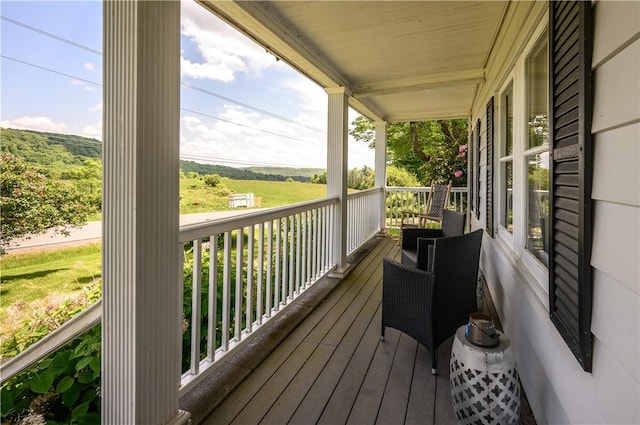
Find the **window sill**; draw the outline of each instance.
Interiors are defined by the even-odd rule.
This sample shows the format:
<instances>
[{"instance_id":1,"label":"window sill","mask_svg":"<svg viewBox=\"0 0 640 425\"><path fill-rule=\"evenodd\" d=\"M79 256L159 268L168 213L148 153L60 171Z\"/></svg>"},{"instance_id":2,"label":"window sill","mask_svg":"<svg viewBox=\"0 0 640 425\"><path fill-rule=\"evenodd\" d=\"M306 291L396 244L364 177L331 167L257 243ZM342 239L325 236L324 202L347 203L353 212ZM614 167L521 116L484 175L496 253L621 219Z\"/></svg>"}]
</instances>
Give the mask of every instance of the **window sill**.
<instances>
[{"instance_id":1,"label":"window sill","mask_svg":"<svg viewBox=\"0 0 640 425\"><path fill-rule=\"evenodd\" d=\"M549 276L547 268L540 263L535 257L525 250L523 250L522 256L518 256L509 242L499 234L499 237L495 238L501 254L507 259L510 264L522 278L518 283L526 285L537 298L547 311L549 311L549 301L548 284Z\"/></svg>"}]
</instances>

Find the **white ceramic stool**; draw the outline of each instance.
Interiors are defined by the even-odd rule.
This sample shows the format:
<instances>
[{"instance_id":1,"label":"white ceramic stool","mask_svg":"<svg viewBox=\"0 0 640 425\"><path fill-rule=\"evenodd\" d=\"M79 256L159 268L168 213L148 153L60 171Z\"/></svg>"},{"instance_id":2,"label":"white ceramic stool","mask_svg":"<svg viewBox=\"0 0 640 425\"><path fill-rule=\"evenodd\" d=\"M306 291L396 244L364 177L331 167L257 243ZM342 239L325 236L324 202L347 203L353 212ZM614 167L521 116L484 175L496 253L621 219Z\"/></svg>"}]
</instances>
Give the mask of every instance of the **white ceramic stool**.
<instances>
[{"instance_id":1,"label":"white ceramic stool","mask_svg":"<svg viewBox=\"0 0 640 425\"><path fill-rule=\"evenodd\" d=\"M464 325L457 330L453 343L450 362L450 378L451 394L454 410L459 424L518 424L520 413L520 386L509 339L500 332L500 344L494 348L487 348L476 346L466 340Z\"/></svg>"}]
</instances>

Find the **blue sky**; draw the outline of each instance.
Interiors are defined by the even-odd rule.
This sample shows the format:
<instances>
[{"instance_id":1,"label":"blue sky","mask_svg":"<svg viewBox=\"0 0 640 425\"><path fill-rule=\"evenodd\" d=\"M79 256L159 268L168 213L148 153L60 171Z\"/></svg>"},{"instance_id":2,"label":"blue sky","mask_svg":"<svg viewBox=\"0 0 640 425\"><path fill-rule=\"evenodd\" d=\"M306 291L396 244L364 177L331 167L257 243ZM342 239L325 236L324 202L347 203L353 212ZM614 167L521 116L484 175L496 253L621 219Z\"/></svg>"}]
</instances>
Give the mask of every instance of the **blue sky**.
<instances>
[{"instance_id":1,"label":"blue sky","mask_svg":"<svg viewBox=\"0 0 640 425\"><path fill-rule=\"evenodd\" d=\"M326 167L326 137L327 97L324 91L214 16L190 0L182 0L181 51L181 154L183 158L238 167L260 165L269 166ZM1 1L0 6L1 72L0 126L80 135L101 140L102 120L102 3L98 1L53 2ZM349 141L349 167L373 166L374 153L365 144ZM350 122L357 115L350 110Z\"/></svg>"}]
</instances>

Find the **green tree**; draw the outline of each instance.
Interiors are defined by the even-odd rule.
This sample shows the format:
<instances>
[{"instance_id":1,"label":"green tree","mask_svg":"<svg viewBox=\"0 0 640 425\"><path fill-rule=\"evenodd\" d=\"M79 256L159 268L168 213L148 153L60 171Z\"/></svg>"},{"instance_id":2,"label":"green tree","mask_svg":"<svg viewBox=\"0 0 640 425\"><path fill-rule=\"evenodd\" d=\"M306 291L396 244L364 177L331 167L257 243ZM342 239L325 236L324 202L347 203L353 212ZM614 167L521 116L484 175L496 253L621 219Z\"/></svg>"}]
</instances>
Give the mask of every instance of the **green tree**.
<instances>
[{"instance_id":1,"label":"green tree","mask_svg":"<svg viewBox=\"0 0 640 425\"><path fill-rule=\"evenodd\" d=\"M348 172L347 182L347 186L353 189L362 190L372 188L374 185L375 174L373 169L367 166L363 166L362 169L354 168Z\"/></svg>"},{"instance_id":2,"label":"green tree","mask_svg":"<svg viewBox=\"0 0 640 425\"><path fill-rule=\"evenodd\" d=\"M71 169L62 173L60 178L64 179L73 180L77 189L81 192L85 194L90 203L92 208L97 211L101 211L102 203L102 162L98 159L84 159L83 165L74 167Z\"/></svg>"},{"instance_id":3,"label":"green tree","mask_svg":"<svg viewBox=\"0 0 640 425\"><path fill-rule=\"evenodd\" d=\"M416 187L420 186L420 183L415 175L411 173L405 169L392 166L388 166L387 169L386 183L388 186L403 187Z\"/></svg>"},{"instance_id":4,"label":"green tree","mask_svg":"<svg viewBox=\"0 0 640 425\"><path fill-rule=\"evenodd\" d=\"M71 184L52 180L31 166L27 165L22 158L9 154L3 154L0 158L0 200L2 207L0 211L2 240L0 242L0 249L13 240L31 234L41 233L50 228L56 228L59 233L68 234L67 226L77 227L85 223L87 218L94 210L86 195L78 190Z\"/></svg>"},{"instance_id":5,"label":"green tree","mask_svg":"<svg viewBox=\"0 0 640 425\"><path fill-rule=\"evenodd\" d=\"M220 175L216 174L210 174L204 176L204 181L206 185L212 187L216 187L220 185L221 183L221 179Z\"/></svg>"},{"instance_id":6,"label":"green tree","mask_svg":"<svg viewBox=\"0 0 640 425\"><path fill-rule=\"evenodd\" d=\"M414 122L390 123L387 127L387 139L388 163L399 168L403 168L415 175L422 185L429 185L433 180L445 182L452 179L455 186L466 186L466 167L467 120L445 120ZM374 123L362 116L358 116L352 123L353 127L350 133L356 141L367 142L370 147L374 147Z\"/></svg>"},{"instance_id":7,"label":"green tree","mask_svg":"<svg viewBox=\"0 0 640 425\"><path fill-rule=\"evenodd\" d=\"M311 178L311 183L322 184L327 184L327 173L326 171L322 173L318 175L319 174L314 174Z\"/></svg>"}]
</instances>

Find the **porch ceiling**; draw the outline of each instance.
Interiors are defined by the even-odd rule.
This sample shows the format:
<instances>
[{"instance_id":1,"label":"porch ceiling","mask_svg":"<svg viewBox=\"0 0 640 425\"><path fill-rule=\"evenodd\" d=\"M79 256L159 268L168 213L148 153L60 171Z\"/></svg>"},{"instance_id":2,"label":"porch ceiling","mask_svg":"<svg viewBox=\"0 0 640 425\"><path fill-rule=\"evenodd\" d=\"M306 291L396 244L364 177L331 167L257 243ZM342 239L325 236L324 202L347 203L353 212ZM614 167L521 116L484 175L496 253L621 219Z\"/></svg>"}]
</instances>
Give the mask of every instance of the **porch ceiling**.
<instances>
[{"instance_id":1,"label":"porch ceiling","mask_svg":"<svg viewBox=\"0 0 640 425\"><path fill-rule=\"evenodd\" d=\"M352 93L349 105L373 120L402 121L460 117L469 117L478 86L484 82L486 65L508 5L507 1L352 1L219 1L199 0L204 6L324 88L346 86Z\"/></svg>"}]
</instances>

